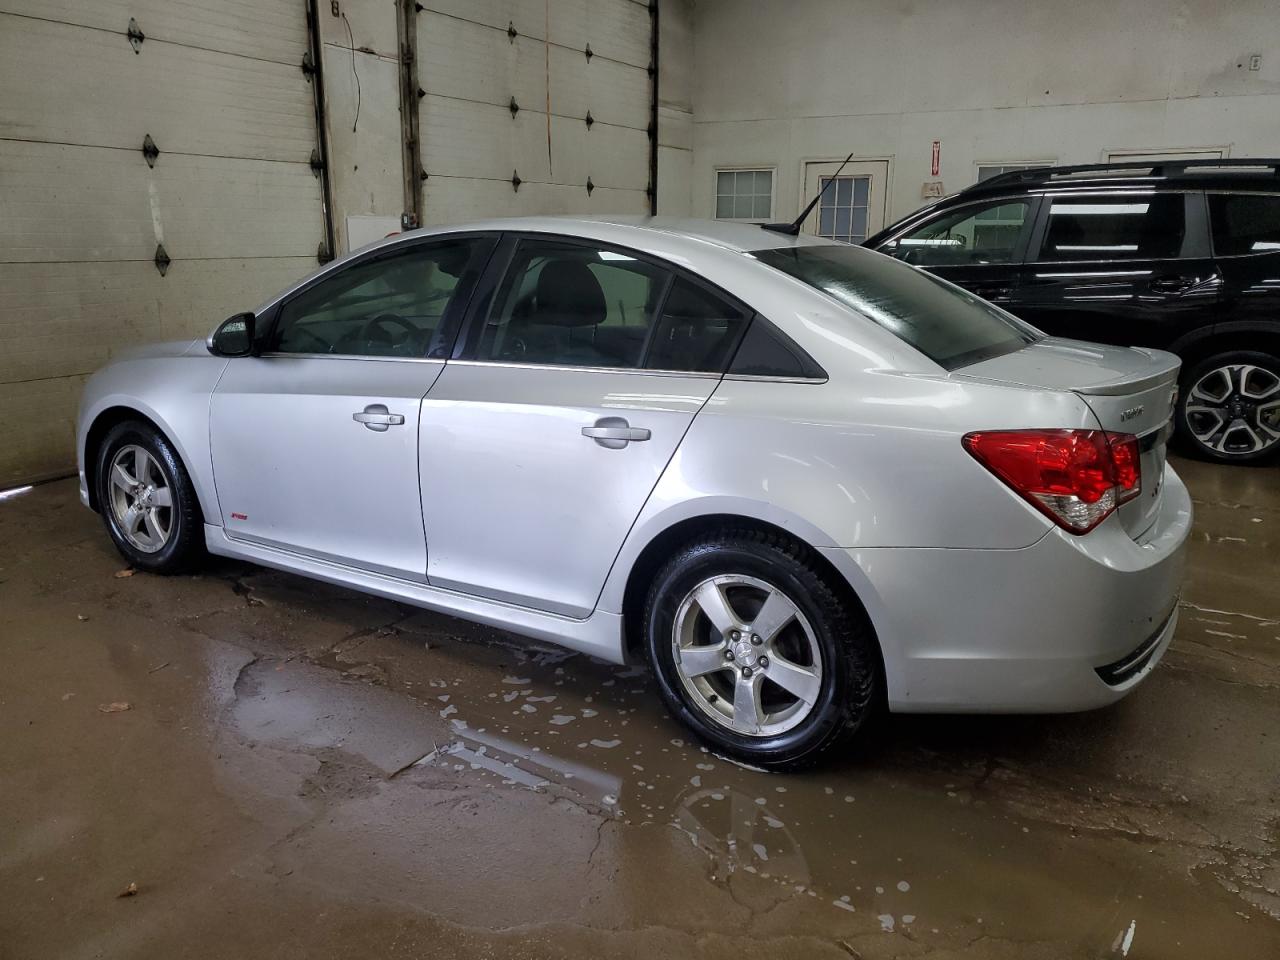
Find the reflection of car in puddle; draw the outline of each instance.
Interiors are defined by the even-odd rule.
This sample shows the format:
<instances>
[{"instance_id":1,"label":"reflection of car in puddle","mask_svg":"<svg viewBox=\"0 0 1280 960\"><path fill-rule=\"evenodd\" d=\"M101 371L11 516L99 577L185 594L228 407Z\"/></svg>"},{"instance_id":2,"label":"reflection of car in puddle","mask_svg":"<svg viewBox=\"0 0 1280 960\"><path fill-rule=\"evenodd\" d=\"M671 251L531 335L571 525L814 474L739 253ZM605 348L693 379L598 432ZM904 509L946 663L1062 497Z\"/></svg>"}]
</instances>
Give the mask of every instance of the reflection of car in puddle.
<instances>
[{"instance_id":1,"label":"reflection of car in puddle","mask_svg":"<svg viewBox=\"0 0 1280 960\"><path fill-rule=\"evenodd\" d=\"M810 877L808 864L799 843L787 825L765 805L739 791L721 788L690 788L678 797L675 804L675 826L689 836L694 845L705 852L714 862L714 878L724 878L739 870L793 883L808 885Z\"/></svg>"}]
</instances>

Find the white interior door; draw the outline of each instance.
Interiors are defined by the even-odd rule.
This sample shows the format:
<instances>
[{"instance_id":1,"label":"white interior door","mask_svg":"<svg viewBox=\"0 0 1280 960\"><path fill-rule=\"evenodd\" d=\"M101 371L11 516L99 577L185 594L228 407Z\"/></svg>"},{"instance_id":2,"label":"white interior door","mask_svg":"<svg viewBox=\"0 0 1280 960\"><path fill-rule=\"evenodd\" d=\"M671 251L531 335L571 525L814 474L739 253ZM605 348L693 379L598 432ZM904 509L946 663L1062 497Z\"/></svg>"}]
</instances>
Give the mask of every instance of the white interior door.
<instances>
[{"instance_id":1,"label":"white interior door","mask_svg":"<svg viewBox=\"0 0 1280 960\"><path fill-rule=\"evenodd\" d=\"M888 161L851 161L835 176L841 165L839 161L829 162L811 162L806 164L803 203L807 204L831 179L836 179L824 192L821 199L802 227L805 232L845 242L859 244L884 226L887 194Z\"/></svg>"}]
</instances>

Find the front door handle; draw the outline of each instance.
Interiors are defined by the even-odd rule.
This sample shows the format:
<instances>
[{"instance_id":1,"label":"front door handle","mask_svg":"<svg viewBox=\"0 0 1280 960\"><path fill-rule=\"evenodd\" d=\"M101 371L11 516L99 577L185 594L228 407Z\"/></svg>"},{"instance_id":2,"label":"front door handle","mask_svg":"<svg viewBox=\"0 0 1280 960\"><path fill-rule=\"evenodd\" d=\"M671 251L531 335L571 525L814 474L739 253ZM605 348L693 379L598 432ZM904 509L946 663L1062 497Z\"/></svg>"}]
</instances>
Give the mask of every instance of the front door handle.
<instances>
[{"instance_id":1,"label":"front door handle","mask_svg":"<svg viewBox=\"0 0 1280 960\"><path fill-rule=\"evenodd\" d=\"M605 417L597 420L594 425L581 427L581 435L595 440L598 444L609 449L621 449L631 442L648 441L652 432L646 428L632 428L624 418L616 417Z\"/></svg>"},{"instance_id":2,"label":"front door handle","mask_svg":"<svg viewBox=\"0 0 1280 960\"><path fill-rule=\"evenodd\" d=\"M404 424L405 420L403 415L390 413L384 404L370 404L361 412L353 413L352 418L355 422L364 424L367 429L379 432L386 432L390 426Z\"/></svg>"}]
</instances>

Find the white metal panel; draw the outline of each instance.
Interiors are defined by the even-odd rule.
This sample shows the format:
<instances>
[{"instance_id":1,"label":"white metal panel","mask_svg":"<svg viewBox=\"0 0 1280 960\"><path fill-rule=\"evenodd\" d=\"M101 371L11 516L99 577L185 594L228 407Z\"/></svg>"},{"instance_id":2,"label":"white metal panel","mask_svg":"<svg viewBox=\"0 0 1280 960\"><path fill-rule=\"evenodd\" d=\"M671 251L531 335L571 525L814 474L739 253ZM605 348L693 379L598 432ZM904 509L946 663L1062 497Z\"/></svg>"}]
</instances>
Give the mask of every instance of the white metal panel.
<instances>
[{"instance_id":1,"label":"white metal panel","mask_svg":"<svg viewBox=\"0 0 1280 960\"><path fill-rule=\"evenodd\" d=\"M297 0L146 0L0 0L0 13L12 13L53 22L74 24L119 34L107 43L134 54L125 36L130 19L135 19L148 41L175 43L248 57L299 65L307 46L305 3Z\"/></svg>"},{"instance_id":2,"label":"white metal panel","mask_svg":"<svg viewBox=\"0 0 1280 960\"><path fill-rule=\"evenodd\" d=\"M444 223L484 216L530 213L646 213L650 172L649 130L653 86L647 69L651 24L648 6L629 0L553 0L550 4L520 0L482 0L472 3L432 0L418 16L421 154L428 178L423 187L425 223ZM523 181L518 191L512 189L513 172ZM551 44L546 43L549 12Z\"/></svg>"},{"instance_id":3,"label":"white metal panel","mask_svg":"<svg viewBox=\"0 0 1280 960\"><path fill-rule=\"evenodd\" d=\"M162 153L181 152L307 162L316 141L312 91L299 67L147 40L138 56L123 39L102 31L0 14L0 89L13 92L0 115L0 136L141 150L145 134L150 134Z\"/></svg>"},{"instance_id":4,"label":"white metal panel","mask_svg":"<svg viewBox=\"0 0 1280 960\"><path fill-rule=\"evenodd\" d=\"M0 262L26 262L151 259L160 241L173 259L313 256L324 232L315 176L307 165L183 155L163 156L153 171L133 152L56 144L6 143L0 153L0 180L8 187L0 193Z\"/></svg>"}]
</instances>

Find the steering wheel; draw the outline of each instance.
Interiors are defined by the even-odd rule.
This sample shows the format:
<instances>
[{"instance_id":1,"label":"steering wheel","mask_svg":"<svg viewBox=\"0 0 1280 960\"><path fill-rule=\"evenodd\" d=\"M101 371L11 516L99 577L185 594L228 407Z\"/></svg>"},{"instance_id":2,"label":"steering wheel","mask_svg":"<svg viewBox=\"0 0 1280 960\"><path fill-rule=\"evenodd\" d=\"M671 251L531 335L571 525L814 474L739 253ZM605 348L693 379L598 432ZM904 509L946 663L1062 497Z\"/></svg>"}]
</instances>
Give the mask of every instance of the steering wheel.
<instances>
[{"instance_id":1,"label":"steering wheel","mask_svg":"<svg viewBox=\"0 0 1280 960\"><path fill-rule=\"evenodd\" d=\"M389 313L383 313L370 318L362 326L356 335L356 341L370 341L374 339L374 330L378 331L380 336L376 338L391 345L398 345L387 335L388 331L382 328L383 323L399 327L405 331L406 336L402 342L411 343L421 332L417 327L398 315Z\"/></svg>"},{"instance_id":2,"label":"steering wheel","mask_svg":"<svg viewBox=\"0 0 1280 960\"><path fill-rule=\"evenodd\" d=\"M301 334L319 346L321 350L311 352L325 353L330 353L332 350L332 345L307 327L296 324L289 328L289 336L291 339L295 336Z\"/></svg>"}]
</instances>

